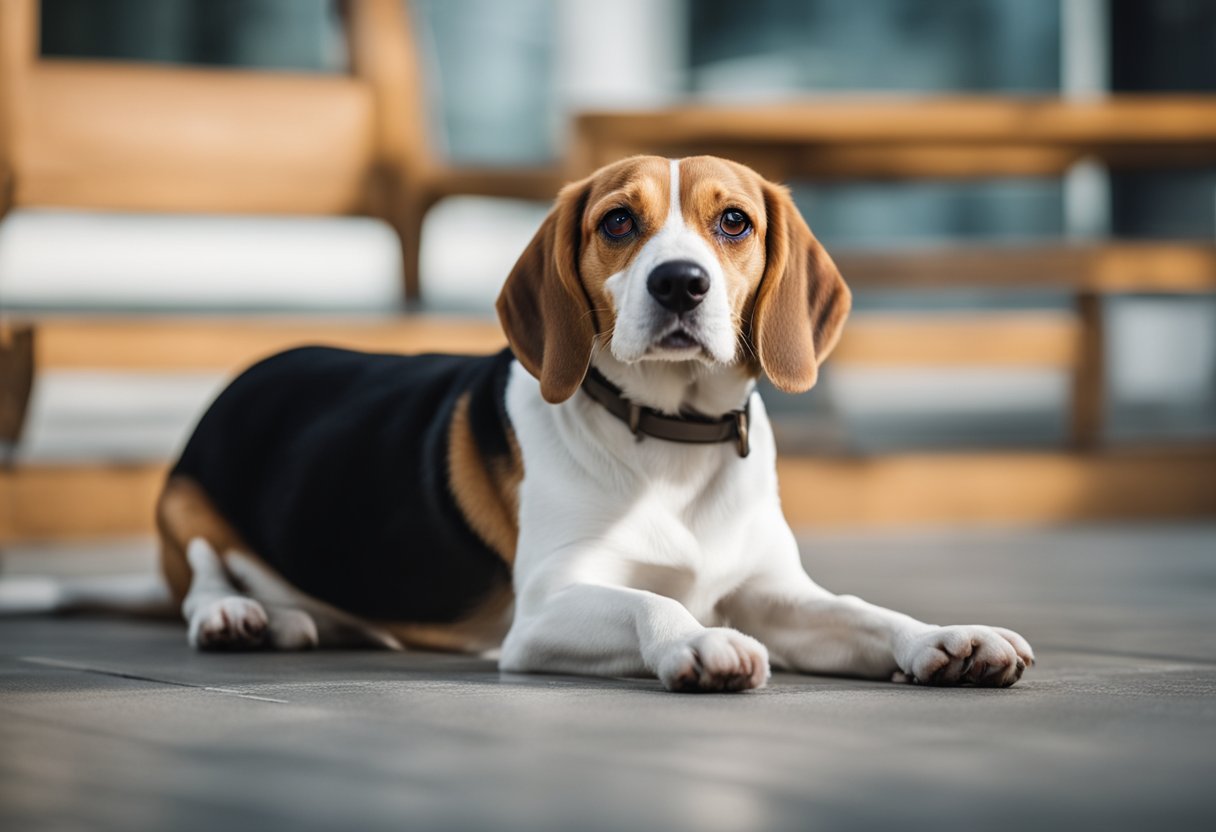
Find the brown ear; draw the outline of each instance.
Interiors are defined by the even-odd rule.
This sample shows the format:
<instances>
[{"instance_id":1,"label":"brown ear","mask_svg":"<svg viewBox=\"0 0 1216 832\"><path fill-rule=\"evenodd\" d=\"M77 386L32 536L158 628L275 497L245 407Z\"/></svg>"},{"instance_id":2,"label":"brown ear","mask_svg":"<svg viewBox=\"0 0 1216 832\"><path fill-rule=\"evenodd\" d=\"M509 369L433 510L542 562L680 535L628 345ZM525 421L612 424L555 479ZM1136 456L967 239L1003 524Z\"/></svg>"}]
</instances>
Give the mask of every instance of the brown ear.
<instances>
[{"instance_id":1,"label":"brown ear","mask_svg":"<svg viewBox=\"0 0 1216 832\"><path fill-rule=\"evenodd\" d=\"M806 392L817 382L818 367L836 345L851 306L851 294L830 257L809 229L785 188L765 183L764 188L767 216L766 247L766 268L759 287L752 318L752 339L762 368L776 387L786 392Z\"/></svg>"},{"instance_id":2,"label":"brown ear","mask_svg":"<svg viewBox=\"0 0 1216 832\"><path fill-rule=\"evenodd\" d=\"M515 356L527 370L539 380L543 397L552 404L571 398L581 384L589 366L595 331L590 305L578 272L578 253L582 217L590 185L585 181L566 186L559 194L556 204L513 268L497 300L499 318Z\"/></svg>"}]
</instances>

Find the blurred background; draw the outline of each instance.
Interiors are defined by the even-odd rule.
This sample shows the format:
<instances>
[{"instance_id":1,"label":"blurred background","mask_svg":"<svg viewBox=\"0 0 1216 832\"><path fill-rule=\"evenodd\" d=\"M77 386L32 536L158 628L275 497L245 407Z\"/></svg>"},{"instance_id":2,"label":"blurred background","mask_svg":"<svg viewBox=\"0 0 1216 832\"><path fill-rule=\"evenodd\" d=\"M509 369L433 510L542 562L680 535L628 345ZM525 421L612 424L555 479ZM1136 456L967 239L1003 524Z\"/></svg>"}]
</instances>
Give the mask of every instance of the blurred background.
<instances>
[{"instance_id":1,"label":"blurred background","mask_svg":"<svg viewBox=\"0 0 1216 832\"><path fill-rule=\"evenodd\" d=\"M978 816L997 828L1199 828L1212 811L1216 516L1216 0L0 0L0 827L14 829L578 829L951 828ZM777 675L767 696L694 701L659 696L656 681L501 675L492 661L423 652L199 655L186 650L181 622L5 614L77 598L71 587L125 587L156 564L153 507L167 467L212 396L241 368L279 348L321 342L382 351L492 352L505 343L491 309L500 285L564 183L631 153L726 155L786 184L855 292L855 311L815 390L798 397L763 391L778 436L781 501L815 581L932 622L981 621L1017 628L1035 647L1039 663L1012 692L899 690L866 681Z\"/></svg>"},{"instance_id":2,"label":"blurred background","mask_svg":"<svg viewBox=\"0 0 1216 832\"><path fill-rule=\"evenodd\" d=\"M134 534L150 530L152 497L163 469L209 399L237 367L291 342L325 341L379 349L489 350L502 343L491 310L499 286L562 183L629 152L727 154L791 185L802 210L855 289L857 314L817 390L797 398L766 392L779 434L787 512L805 526L1211 516L1216 508L1216 6L1206 0L767 0L744 4L710 0L384 0L1 0L0 295L8 466L0 479L0 541Z\"/></svg>"}]
</instances>

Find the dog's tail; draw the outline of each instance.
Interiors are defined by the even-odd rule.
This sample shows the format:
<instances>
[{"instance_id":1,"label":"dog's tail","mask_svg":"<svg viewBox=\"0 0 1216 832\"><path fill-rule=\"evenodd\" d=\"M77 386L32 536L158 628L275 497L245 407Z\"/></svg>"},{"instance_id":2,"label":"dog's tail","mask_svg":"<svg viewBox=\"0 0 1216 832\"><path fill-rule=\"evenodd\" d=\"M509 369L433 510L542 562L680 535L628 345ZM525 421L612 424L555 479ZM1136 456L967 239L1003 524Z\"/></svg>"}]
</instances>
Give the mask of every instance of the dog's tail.
<instances>
[{"instance_id":1,"label":"dog's tail","mask_svg":"<svg viewBox=\"0 0 1216 832\"><path fill-rule=\"evenodd\" d=\"M97 612L144 617L173 617L176 610L168 588L161 576L150 572L104 576L58 577L31 575L0 576L0 616Z\"/></svg>"}]
</instances>

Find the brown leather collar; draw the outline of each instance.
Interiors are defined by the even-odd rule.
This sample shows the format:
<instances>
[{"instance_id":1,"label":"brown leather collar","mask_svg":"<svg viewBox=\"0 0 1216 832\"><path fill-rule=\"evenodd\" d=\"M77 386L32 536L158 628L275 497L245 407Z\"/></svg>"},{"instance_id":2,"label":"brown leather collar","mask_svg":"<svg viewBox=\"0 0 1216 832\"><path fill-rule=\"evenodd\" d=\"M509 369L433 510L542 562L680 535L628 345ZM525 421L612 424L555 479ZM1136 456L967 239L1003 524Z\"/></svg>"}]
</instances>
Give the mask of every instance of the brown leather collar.
<instances>
[{"instance_id":1,"label":"brown leather collar","mask_svg":"<svg viewBox=\"0 0 1216 832\"><path fill-rule=\"evenodd\" d=\"M636 404L623 396L621 391L594 368L590 368L582 384L583 390L610 413L625 423L640 441L643 435L668 441L702 444L733 442L740 457L747 457L750 451L749 428L750 394L743 408L715 418L695 416L668 416L656 410Z\"/></svg>"}]
</instances>

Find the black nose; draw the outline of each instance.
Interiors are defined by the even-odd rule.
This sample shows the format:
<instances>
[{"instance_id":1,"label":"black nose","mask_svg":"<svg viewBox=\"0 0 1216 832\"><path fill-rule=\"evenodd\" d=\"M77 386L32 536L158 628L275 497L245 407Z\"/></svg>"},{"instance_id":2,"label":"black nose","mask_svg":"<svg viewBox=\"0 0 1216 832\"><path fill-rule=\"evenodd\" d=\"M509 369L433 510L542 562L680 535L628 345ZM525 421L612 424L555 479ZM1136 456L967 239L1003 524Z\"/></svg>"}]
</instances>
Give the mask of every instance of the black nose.
<instances>
[{"instance_id":1,"label":"black nose","mask_svg":"<svg viewBox=\"0 0 1216 832\"><path fill-rule=\"evenodd\" d=\"M702 267L692 261L681 260L665 262L659 265L650 273L647 283L648 292L665 308L678 314L688 311L699 305L708 293L710 284L708 275Z\"/></svg>"}]
</instances>

